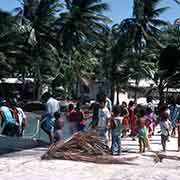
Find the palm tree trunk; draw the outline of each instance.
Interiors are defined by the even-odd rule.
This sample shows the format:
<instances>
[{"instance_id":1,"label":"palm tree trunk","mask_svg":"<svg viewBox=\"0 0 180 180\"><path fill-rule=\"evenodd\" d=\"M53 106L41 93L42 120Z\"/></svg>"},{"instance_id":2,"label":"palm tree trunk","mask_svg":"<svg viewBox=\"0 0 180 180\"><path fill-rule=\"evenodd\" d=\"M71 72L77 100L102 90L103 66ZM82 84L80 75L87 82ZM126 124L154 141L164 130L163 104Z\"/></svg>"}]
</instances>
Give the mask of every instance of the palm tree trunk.
<instances>
[{"instance_id":1,"label":"palm tree trunk","mask_svg":"<svg viewBox=\"0 0 180 180\"><path fill-rule=\"evenodd\" d=\"M134 98L134 102L137 103L137 93L139 82L137 78L136 77L135 84L135 91Z\"/></svg>"},{"instance_id":2,"label":"palm tree trunk","mask_svg":"<svg viewBox=\"0 0 180 180\"><path fill-rule=\"evenodd\" d=\"M39 64L37 64L35 70L36 68L35 72L36 70L35 75L34 82L34 86L33 99L36 100L40 100L41 95L42 91L42 77L41 76Z\"/></svg>"},{"instance_id":3,"label":"palm tree trunk","mask_svg":"<svg viewBox=\"0 0 180 180\"><path fill-rule=\"evenodd\" d=\"M119 99L120 88L117 84L117 90L116 88L117 95L116 99L117 98L116 104L119 105L120 104Z\"/></svg>"},{"instance_id":4,"label":"palm tree trunk","mask_svg":"<svg viewBox=\"0 0 180 180\"><path fill-rule=\"evenodd\" d=\"M115 86L114 82L112 82L111 85L111 89L110 98L112 102L113 105L114 103L114 97L116 89Z\"/></svg>"},{"instance_id":5,"label":"palm tree trunk","mask_svg":"<svg viewBox=\"0 0 180 180\"><path fill-rule=\"evenodd\" d=\"M158 87L159 97L159 102L160 100L159 104L165 103L164 102L164 91L163 93L164 88L163 84L163 80L161 79Z\"/></svg>"}]
</instances>

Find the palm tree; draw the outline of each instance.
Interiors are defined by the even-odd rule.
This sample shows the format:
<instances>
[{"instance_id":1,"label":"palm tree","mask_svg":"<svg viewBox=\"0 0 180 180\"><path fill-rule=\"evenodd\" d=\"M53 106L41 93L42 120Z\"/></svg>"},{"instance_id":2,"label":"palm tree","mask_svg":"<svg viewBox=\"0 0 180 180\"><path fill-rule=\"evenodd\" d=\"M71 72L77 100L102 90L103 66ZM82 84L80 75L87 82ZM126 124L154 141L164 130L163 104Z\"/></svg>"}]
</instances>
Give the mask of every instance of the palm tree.
<instances>
[{"instance_id":1,"label":"palm tree","mask_svg":"<svg viewBox=\"0 0 180 180\"><path fill-rule=\"evenodd\" d=\"M86 41L92 42L95 40L100 39L98 38L102 35L100 34L107 29L106 22L110 22L109 18L103 15L104 11L109 9L109 7L106 3L102 3L101 0L66 0L66 7L67 11L63 13L61 13L59 18L56 23L60 41L62 41L64 49L67 51L71 51L73 48L77 48L80 47L82 42L88 42Z\"/></svg>"},{"instance_id":2,"label":"palm tree","mask_svg":"<svg viewBox=\"0 0 180 180\"><path fill-rule=\"evenodd\" d=\"M151 45L152 43L159 47L163 47L158 41L158 36L160 33L159 26L163 26L168 24L164 21L160 19L158 19L159 16L169 8L167 7L158 8L158 6L161 0L151 0L153 1L145 0L134 0L133 14L132 18L125 19L122 23L121 27L123 28L126 33L129 33L131 38L133 38L133 42L135 50L139 52L143 49L143 47Z\"/></svg>"},{"instance_id":3,"label":"palm tree","mask_svg":"<svg viewBox=\"0 0 180 180\"><path fill-rule=\"evenodd\" d=\"M61 8L61 3L60 5L59 0L22 0L21 3L21 7L15 9L16 13L16 18L20 28L21 32L25 32L26 36L25 45L28 47L29 51L27 52L32 58L31 66L33 70L34 74L35 83L34 96L35 98L39 98L41 93L42 85L42 74L44 70L44 65L48 63L49 60L52 60L49 55L49 53L55 54L53 53L57 53L56 48L58 45L55 36L55 32L54 25L56 18L57 13L59 12ZM51 52L48 51L51 50Z\"/></svg>"}]
</instances>

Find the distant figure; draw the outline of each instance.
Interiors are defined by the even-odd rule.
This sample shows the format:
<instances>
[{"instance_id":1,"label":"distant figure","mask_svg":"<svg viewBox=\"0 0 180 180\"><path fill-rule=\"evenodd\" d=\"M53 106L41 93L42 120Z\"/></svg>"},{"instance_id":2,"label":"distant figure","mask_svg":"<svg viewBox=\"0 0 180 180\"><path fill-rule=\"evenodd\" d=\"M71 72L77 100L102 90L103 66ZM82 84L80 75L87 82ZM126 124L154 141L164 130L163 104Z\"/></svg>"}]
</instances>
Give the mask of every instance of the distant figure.
<instances>
[{"instance_id":1,"label":"distant figure","mask_svg":"<svg viewBox=\"0 0 180 180\"><path fill-rule=\"evenodd\" d=\"M1 123L2 131L2 135L11 136L11 137L16 136L18 136L19 128L20 127L16 124L16 120L13 117L11 112L9 108L8 108L5 100L1 98L0 101L0 113Z\"/></svg>"},{"instance_id":2,"label":"distant figure","mask_svg":"<svg viewBox=\"0 0 180 180\"><path fill-rule=\"evenodd\" d=\"M49 92L47 92L42 95L42 100L45 104L45 109L46 109L43 115L42 114L41 123L41 127L49 137L50 144L53 144L54 142L54 113L56 112L60 112L60 108L59 101L58 101L54 98L52 96Z\"/></svg>"},{"instance_id":3,"label":"distant figure","mask_svg":"<svg viewBox=\"0 0 180 180\"><path fill-rule=\"evenodd\" d=\"M155 125L156 119L155 121L155 116L151 108L149 107L147 107L146 110L146 117L147 121L146 119L146 125L148 132L148 136L151 137L154 133Z\"/></svg>"},{"instance_id":4,"label":"distant figure","mask_svg":"<svg viewBox=\"0 0 180 180\"><path fill-rule=\"evenodd\" d=\"M135 103L132 101L130 101L128 106L129 118L129 122L131 131L130 136L134 137L136 134L136 119L134 109L135 111Z\"/></svg>"},{"instance_id":5,"label":"distant figure","mask_svg":"<svg viewBox=\"0 0 180 180\"><path fill-rule=\"evenodd\" d=\"M140 153L141 153L145 152L146 144L147 138L146 140L147 136L146 122L145 113L145 112L142 108L139 112L138 117L138 133L139 141Z\"/></svg>"},{"instance_id":6,"label":"distant figure","mask_svg":"<svg viewBox=\"0 0 180 180\"><path fill-rule=\"evenodd\" d=\"M167 112L164 112L163 116L162 117L160 122L161 134L161 142L163 149L163 151L166 151L166 143L168 139L170 127L170 122L168 118L169 117Z\"/></svg>"},{"instance_id":7,"label":"distant figure","mask_svg":"<svg viewBox=\"0 0 180 180\"><path fill-rule=\"evenodd\" d=\"M128 110L126 109L122 109L122 114L123 118L122 123L122 137L126 137L128 132L129 132L129 120L128 116L129 118Z\"/></svg>"},{"instance_id":8,"label":"distant figure","mask_svg":"<svg viewBox=\"0 0 180 180\"><path fill-rule=\"evenodd\" d=\"M100 106L100 102L99 104L100 99L100 95L98 93L96 96L96 101L93 103L91 108L93 112L92 119L92 128L95 129L97 128L98 122L98 114Z\"/></svg>"},{"instance_id":9,"label":"distant figure","mask_svg":"<svg viewBox=\"0 0 180 180\"><path fill-rule=\"evenodd\" d=\"M85 126L85 125L84 122L85 124L84 119L84 115L82 111L81 110L79 102L78 104L77 102L75 110L76 112L76 119L78 123L78 131L83 131Z\"/></svg>"},{"instance_id":10,"label":"distant figure","mask_svg":"<svg viewBox=\"0 0 180 180\"><path fill-rule=\"evenodd\" d=\"M55 112L54 115L55 120L54 127L54 137L56 141L60 142L61 141L63 137L62 130L64 126L64 121L62 117L61 119L61 114L59 112Z\"/></svg>"},{"instance_id":11,"label":"distant figure","mask_svg":"<svg viewBox=\"0 0 180 180\"><path fill-rule=\"evenodd\" d=\"M147 104L147 108L151 108L152 111L155 112L155 107L152 100L154 99L150 96L149 95L146 99Z\"/></svg>"},{"instance_id":12,"label":"distant figure","mask_svg":"<svg viewBox=\"0 0 180 180\"><path fill-rule=\"evenodd\" d=\"M77 132L78 132L78 124L79 124L76 117L76 111L73 104L69 104L66 116L69 123L70 133L70 135L72 135Z\"/></svg>"},{"instance_id":13,"label":"distant figure","mask_svg":"<svg viewBox=\"0 0 180 180\"><path fill-rule=\"evenodd\" d=\"M172 124L172 129L171 136L175 137L176 135L176 125L177 119L179 115L180 110L180 106L176 104L176 102L174 98L172 98L171 101L170 108L169 106L170 114L170 120Z\"/></svg>"},{"instance_id":14,"label":"distant figure","mask_svg":"<svg viewBox=\"0 0 180 180\"><path fill-rule=\"evenodd\" d=\"M121 152L121 138L122 124L123 116L121 115L122 111L121 113L122 110L120 106L114 106L112 110L113 114L112 118L111 119L111 125L110 129L111 127L112 139L112 144L111 148L112 152L112 155L119 155Z\"/></svg>"},{"instance_id":15,"label":"distant figure","mask_svg":"<svg viewBox=\"0 0 180 180\"><path fill-rule=\"evenodd\" d=\"M127 103L126 102L122 102L122 106L121 104L122 108L122 113L123 117L122 126L122 137L126 137L127 135L128 130L129 132L129 115L127 107Z\"/></svg>"},{"instance_id":16,"label":"distant figure","mask_svg":"<svg viewBox=\"0 0 180 180\"><path fill-rule=\"evenodd\" d=\"M23 136L24 128L26 127L27 123L27 119L25 114L23 110L21 109L23 108L18 107L17 103L17 99L15 97L10 103L10 105L14 119L16 119L16 122L19 127L19 131L18 134L19 138L21 136Z\"/></svg>"}]
</instances>

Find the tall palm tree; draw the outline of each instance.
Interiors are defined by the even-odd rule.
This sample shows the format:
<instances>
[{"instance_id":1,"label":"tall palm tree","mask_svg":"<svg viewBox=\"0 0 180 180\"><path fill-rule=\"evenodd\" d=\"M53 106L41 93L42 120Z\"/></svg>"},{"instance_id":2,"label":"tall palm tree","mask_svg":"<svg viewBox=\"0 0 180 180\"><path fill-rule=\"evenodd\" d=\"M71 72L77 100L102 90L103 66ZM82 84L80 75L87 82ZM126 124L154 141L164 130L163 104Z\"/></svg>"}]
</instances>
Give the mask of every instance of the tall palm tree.
<instances>
[{"instance_id":1,"label":"tall palm tree","mask_svg":"<svg viewBox=\"0 0 180 180\"><path fill-rule=\"evenodd\" d=\"M149 42L152 43L161 48L162 46L157 40L160 32L159 27L166 25L167 23L159 18L160 15L168 9L168 7L157 8L161 0L150 0L152 1L146 0L134 0L133 13L133 17L131 18L125 19L122 24L122 28L124 28L126 32L130 33L134 41L134 46L137 51L142 50L143 47L149 45Z\"/></svg>"},{"instance_id":2,"label":"tall palm tree","mask_svg":"<svg viewBox=\"0 0 180 180\"><path fill-rule=\"evenodd\" d=\"M104 11L109 9L109 7L106 3L102 3L101 0L66 0L66 9L68 10L63 13L61 13L59 18L56 23L57 23L57 29L59 33L59 37L61 41L62 39L63 46L65 50L71 50L74 48L79 47L79 46L82 42L89 41L91 42L98 39L101 35L101 33L107 29L107 27L105 23L110 22L109 18L103 15Z\"/></svg>"},{"instance_id":3,"label":"tall palm tree","mask_svg":"<svg viewBox=\"0 0 180 180\"><path fill-rule=\"evenodd\" d=\"M40 97L42 85L42 74L44 70L44 65L48 63L49 60L52 60L48 54L49 53L54 53L57 46L58 46L56 42L54 25L56 18L57 13L60 12L61 6L61 5L58 0L22 0L21 3L21 7L15 9L17 22L19 23L21 31L26 33L26 39L25 43L29 50L28 54L32 57L32 69L34 69L35 87L34 94L35 98ZM51 52L48 51L51 50Z\"/></svg>"}]
</instances>

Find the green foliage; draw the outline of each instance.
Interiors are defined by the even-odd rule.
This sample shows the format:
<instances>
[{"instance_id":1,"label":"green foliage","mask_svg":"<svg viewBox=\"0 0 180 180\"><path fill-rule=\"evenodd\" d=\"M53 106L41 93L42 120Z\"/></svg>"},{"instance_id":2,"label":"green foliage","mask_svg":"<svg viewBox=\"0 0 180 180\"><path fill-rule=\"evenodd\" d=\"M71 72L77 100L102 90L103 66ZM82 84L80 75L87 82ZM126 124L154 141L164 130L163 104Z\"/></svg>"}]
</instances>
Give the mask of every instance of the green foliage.
<instances>
[{"instance_id":1,"label":"green foliage","mask_svg":"<svg viewBox=\"0 0 180 180\"><path fill-rule=\"evenodd\" d=\"M110 18L104 15L105 11L109 10L109 5L99 0L65 0L64 4L59 0L20 0L21 6L16 8L12 14L0 10L0 68L1 66L0 78L5 77L16 77L20 78L31 77L35 79L35 86L34 93L37 99L41 93L42 84L48 84L54 88L62 86L67 94L71 96L75 84L81 83L82 78L92 79L96 79L107 82L111 85L111 90L123 88L127 85L130 78L138 82L142 79L153 79L162 91L170 82L176 82L179 74L179 58L170 57L166 55L161 54L163 48L169 45L177 47L177 52L180 46L180 35L179 20L177 19L175 25L169 25L158 17L169 8L167 7L159 8L160 0L134 0L133 12L132 17L123 20L120 24L116 24L109 28ZM171 58L177 61L172 63ZM165 77L162 71L167 73Z\"/></svg>"}]
</instances>

